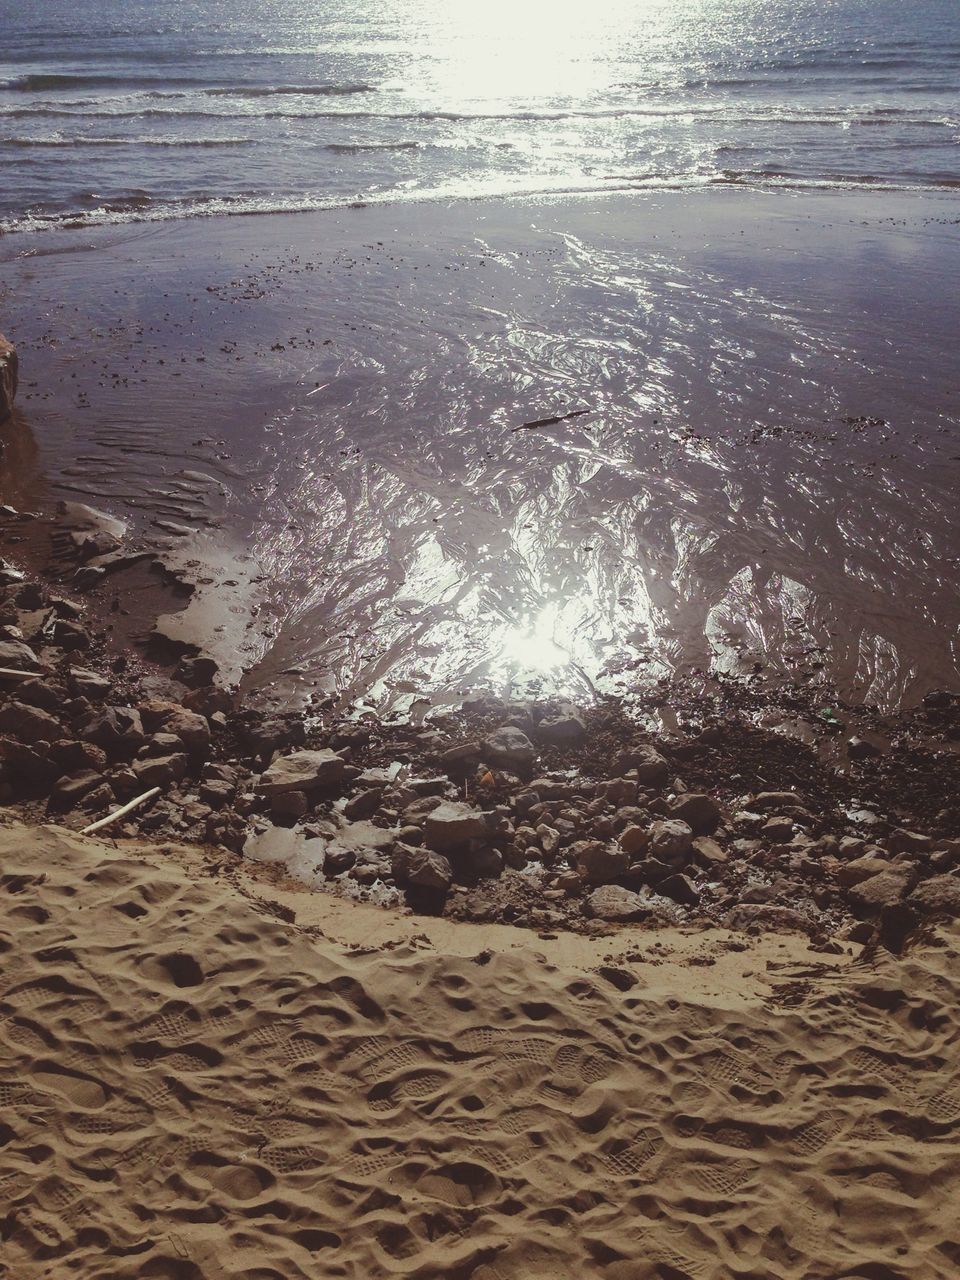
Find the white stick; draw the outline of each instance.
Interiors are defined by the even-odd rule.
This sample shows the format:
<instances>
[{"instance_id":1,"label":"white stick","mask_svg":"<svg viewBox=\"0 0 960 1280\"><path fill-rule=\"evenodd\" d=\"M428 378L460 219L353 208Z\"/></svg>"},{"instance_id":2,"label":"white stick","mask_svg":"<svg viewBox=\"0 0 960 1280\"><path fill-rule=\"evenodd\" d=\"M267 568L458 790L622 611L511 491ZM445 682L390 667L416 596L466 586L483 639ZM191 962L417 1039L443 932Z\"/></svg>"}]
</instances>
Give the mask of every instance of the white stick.
<instances>
[{"instance_id":1,"label":"white stick","mask_svg":"<svg viewBox=\"0 0 960 1280\"><path fill-rule=\"evenodd\" d=\"M90 834L120 819L150 799L160 794L160 787L154 787L130 801L109 815L90 824L81 830L79 834Z\"/></svg>"},{"instance_id":2,"label":"white stick","mask_svg":"<svg viewBox=\"0 0 960 1280\"><path fill-rule=\"evenodd\" d=\"M0 667L0 678L16 680L27 680L36 677L42 673L30 671L24 671L2 667Z\"/></svg>"}]
</instances>

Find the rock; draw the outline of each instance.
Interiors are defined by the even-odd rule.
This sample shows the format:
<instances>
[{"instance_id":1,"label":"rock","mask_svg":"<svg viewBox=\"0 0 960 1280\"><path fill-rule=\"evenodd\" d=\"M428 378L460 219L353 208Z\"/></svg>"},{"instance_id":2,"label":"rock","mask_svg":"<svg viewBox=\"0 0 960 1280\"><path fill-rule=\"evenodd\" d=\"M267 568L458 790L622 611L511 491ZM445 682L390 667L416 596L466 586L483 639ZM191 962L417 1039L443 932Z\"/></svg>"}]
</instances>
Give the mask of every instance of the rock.
<instances>
[{"instance_id":1,"label":"rock","mask_svg":"<svg viewBox=\"0 0 960 1280\"><path fill-rule=\"evenodd\" d=\"M483 839L488 836L488 827L483 815L480 811L463 803L454 801L444 801L434 807L426 816L424 826L425 843L432 849L441 852L466 848L472 840Z\"/></svg>"},{"instance_id":2,"label":"rock","mask_svg":"<svg viewBox=\"0 0 960 1280\"><path fill-rule=\"evenodd\" d=\"M460 860L460 869L463 873L463 878L469 881L485 878L496 878L502 873L504 861L503 855L500 850L487 845L480 845L472 847Z\"/></svg>"},{"instance_id":3,"label":"rock","mask_svg":"<svg viewBox=\"0 0 960 1280\"><path fill-rule=\"evenodd\" d=\"M933 845L932 837L924 834L897 828L886 840L886 846L891 853L911 852L915 853L929 851Z\"/></svg>"},{"instance_id":4,"label":"rock","mask_svg":"<svg viewBox=\"0 0 960 1280\"><path fill-rule=\"evenodd\" d=\"M32 790L43 788L54 780L60 772L57 766L50 758L48 750L38 751L12 738L0 736L0 757L3 761L6 776L15 780L18 796L21 789Z\"/></svg>"},{"instance_id":5,"label":"rock","mask_svg":"<svg viewBox=\"0 0 960 1280\"><path fill-rule=\"evenodd\" d=\"M483 744L484 755L491 764L523 774L529 774L532 770L536 755L536 749L526 734L518 728L506 725L501 727L484 739Z\"/></svg>"},{"instance_id":6,"label":"rock","mask_svg":"<svg viewBox=\"0 0 960 1280\"><path fill-rule=\"evenodd\" d=\"M64 687L49 680L35 678L20 682L16 687L17 700L34 707L38 707L48 712L57 713L68 699L68 693Z\"/></svg>"},{"instance_id":7,"label":"rock","mask_svg":"<svg viewBox=\"0 0 960 1280\"><path fill-rule=\"evenodd\" d=\"M590 841L579 841L571 845L569 849L571 860L582 880L589 884L598 885L608 884L624 875L628 871L630 863L629 855L617 844L594 840Z\"/></svg>"},{"instance_id":8,"label":"rock","mask_svg":"<svg viewBox=\"0 0 960 1280\"><path fill-rule=\"evenodd\" d=\"M108 695L112 687L110 680L94 671L77 667L68 669L68 684L71 692L76 696L85 697L92 700L98 700Z\"/></svg>"},{"instance_id":9,"label":"rock","mask_svg":"<svg viewBox=\"0 0 960 1280\"><path fill-rule=\"evenodd\" d=\"M332 789L345 779L345 761L333 751L327 748L316 750L303 750L275 760L261 776L257 785L257 792L268 797L287 791L300 790L307 792Z\"/></svg>"},{"instance_id":10,"label":"rock","mask_svg":"<svg viewBox=\"0 0 960 1280\"><path fill-rule=\"evenodd\" d=\"M588 915L598 919L614 922L626 922L643 919L651 913L651 905L644 897L628 889L615 885L603 885L589 893L584 902L584 911Z\"/></svg>"},{"instance_id":11,"label":"rock","mask_svg":"<svg viewBox=\"0 0 960 1280\"><path fill-rule=\"evenodd\" d=\"M288 790L275 793L270 797L271 803L271 814L274 818L288 820L296 820L302 817L309 811L310 803L307 794L301 790Z\"/></svg>"},{"instance_id":12,"label":"rock","mask_svg":"<svg viewBox=\"0 0 960 1280\"><path fill-rule=\"evenodd\" d=\"M30 647L21 641L17 640L1 640L0 645L0 667L4 667L19 671L35 671L40 669L41 665L36 655Z\"/></svg>"},{"instance_id":13,"label":"rock","mask_svg":"<svg viewBox=\"0 0 960 1280\"><path fill-rule=\"evenodd\" d=\"M81 735L84 739L101 747L112 755L131 755L145 743L146 736L140 714L132 708L119 706L109 706L95 713L82 724Z\"/></svg>"},{"instance_id":14,"label":"rock","mask_svg":"<svg viewBox=\"0 0 960 1280\"><path fill-rule=\"evenodd\" d=\"M849 739L847 745L849 758L853 760L859 760L878 757L882 754L880 748L868 740L855 736Z\"/></svg>"},{"instance_id":15,"label":"rock","mask_svg":"<svg viewBox=\"0 0 960 1280\"><path fill-rule=\"evenodd\" d=\"M907 894L914 878L913 868L896 867L891 865L888 869L879 874L870 877L851 887L847 893L848 900L858 910L866 914L875 914L883 908L900 902Z\"/></svg>"},{"instance_id":16,"label":"rock","mask_svg":"<svg viewBox=\"0 0 960 1280\"><path fill-rule=\"evenodd\" d=\"M907 903L927 915L935 915L953 918L960 916L960 878L947 874L934 876L917 886L907 899Z\"/></svg>"},{"instance_id":17,"label":"rock","mask_svg":"<svg viewBox=\"0 0 960 1280\"><path fill-rule=\"evenodd\" d=\"M662 862L672 864L681 864L687 859L692 850L693 830L687 822L676 818L655 821L650 828L649 854Z\"/></svg>"},{"instance_id":18,"label":"rock","mask_svg":"<svg viewBox=\"0 0 960 1280\"><path fill-rule=\"evenodd\" d=\"M18 359L15 347L0 333L0 422L4 421L12 412L18 384Z\"/></svg>"},{"instance_id":19,"label":"rock","mask_svg":"<svg viewBox=\"0 0 960 1280\"><path fill-rule=\"evenodd\" d=\"M799 913L789 908L772 905L743 903L735 907L727 914L722 923L724 928L737 931L760 931L776 933L785 932L798 932L811 933L811 923Z\"/></svg>"},{"instance_id":20,"label":"rock","mask_svg":"<svg viewBox=\"0 0 960 1280\"><path fill-rule=\"evenodd\" d=\"M657 887L657 892L680 904L687 905L698 905L700 901L700 893L686 875L679 874L671 874L660 882Z\"/></svg>"},{"instance_id":21,"label":"rock","mask_svg":"<svg viewBox=\"0 0 960 1280\"><path fill-rule=\"evenodd\" d=\"M803 808L803 802L795 792L763 792L757 795L752 803L751 807L761 811L768 811L773 810Z\"/></svg>"},{"instance_id":22,"label":"rock","mask_svg":"<svg viewBox=\"0 0 960 1280\"><path fill-rule=\"evenodd\" d=\"M348 800L344 807L344 816L351 821L370 817L375 813L380 804L384 789L381 785L360 791Z\"/></svg>"},{"instance_id":23,"label":"rock","mask_svg":"<svg viewBox=\"0 0 960 1280\"><path fill-rule=\"evenodd\" d=\"M100 786L104 780L102 774L93 770L86 770L73 775L61 777L56 783L51 793L50 800L51 807L64 810L73 808L87 795Z\"/></svg>"},{"instance_id":24,"label":"rock","mask_svg":"<svg viewBox=\"0 0 960 1280\"><path fill-rule=\"evenodd\" d=\"M540 720L536 728L536 735L543 742L560 746L570 746L582 742L586 735L586 724L572 709Z\"/></svg>"},{"instance_id":25,"label":"rock","mask_svg":"<svg viewBox=\"0 0 960 1280\"><path fill-rule=\"evenodd\" d=\"M776 815L767 820L760 829L761 836L775 843L788 842L793 834L794 826L793 819L785 815Z\"/></svg>"},{"instance_id":26,"label":"rock","mask_svg":"<svg viewBox=\"0 0 960 1280\"><path fill-rule=\"evenodd\" d=\"M261 757L267 757L282 747L298 746L305 741L305 730L302 718L294 714L271 716L266 716L254 711L248 711L237 717L237 726L238 734L252 752Z\"/></svg>"},{"instance_id":27,"label":"rock","mask_svg":"<svg viewBox=\"0 0 960 1280\"><path fill-rule=\"evenodd\" d=\"M437 851L409 846L398 842L394 847L392 857L392 874L399 885L411 884L419 887L445 891L449 888L453 878L452 867L447 858Z\"/></svg>"},{"instance_id":28,"label":"rock","mask_svg":"<svg viewBox=\"0 0 960 1280\"><path fill-rule=\"evenodd\" d=\"M483 754L483 746L479 740L471 740L453 745L440 753L439 758L443 768L461 772L480 761Z\"/></svg>"},{"instance_id":29,"label":"rock","mask_svg":"<svg viewBox=\"0 0 960 1280\"><path fill-rule=\"evenodd\" d=\"M54 742L62 736L62 728L59 720L48 712L18 701L10 701L0 709L0 734L7 735L32 745L39 741Z\"/></svg>"},{"instance_id":30,"label":"rock","mask_svg":"<svg viewBox=\"0 0 960 1280\"><path fill-rule=\"evenodd\" d=\"M219 670L217 662L208 656L199 656L183 658L174 673L175 677L193 689L203 688L213 684Z\"/></svg>"},{"instance_id":31,"label":"rock","mask_svg":"<svg viewBox=\"0 0 960 1280\"><path fill-rule=\"evenodd\" d=\"M139 704L138 709L144 724L149 731L154 732L161 729L165 732L176 736L191 753L201 753L209 747L211 735L209 725L205 717L196 712L184 708L180 704L159 699L153 699Z\"/></svg>"},{"instance_id":32,"label":"rock","mask_svg":"<svg viewBox=\"0 0 960 1280\"><path fill-rule=\"evenodd\" d=\"M692 846L695 862L708 869L722 865L728 860L726 852L714 839L704 836L693 839Z\"/></svg>"},{"instance_id":33,"label":"rock","mask_svg":"<svg viewBox=\"0 0 960 1280\"><path fill-rule=\"evenodd\" d=\"M544 856L545 861L551 862L559 848L561 839L559 831L542 822L535 829L539 844Z\"/></svg>"},{"instance_id":34,"label":"rock","mask_svg":"<svg viewBox=\"0 0 960 1280\"><path fill-rule=\"evenodd\" d=\"M850 888L876 875L882 874L891 869L890 861L869 855L853 859L839 867L837 874L837 880L841 887Z\"/></svg>"},{"instance_id":35,"label":"rock","mask_svg":"<svg viewBox=\"0 0 960 1280\"><path fill-rule=\"evenodd\" d=\"M649 744L638 744L623 752L618 759L618 767L623 771L632 770L636 772L639 783L651 786L657 786L665 782L669 775L669 764L662 754Z\"/></svg>"},{"instance_id":36,"label":"rock","mask_svg":"<svg viewBox=\"0 0 960 1280\"><path fill-rule=\"evenodd\" d=\"M134 761L131 766L132 771L144 788L167 786L183 778L187 769L187 757L183 752L166 756L155 757Z\"/></svg>"},{"instance_id":37,"label":"rock","mask_svg":"<svg viewBox=\"0 0 960 1280\"><path fill-rule=\"evenodd\" d=\"M650 833L647 828L636 825L629 825L620 832L618 839L621 846L629 856L634 857L644 851L650 841Z\"/></svg>"},{"instance_id":38,"label":"rock","mask_svg":"<svg viewBox=\"0 0 960 1280\"><path fill-rule=\"evenodd\" d=\"M721 815L719 806L710 796L700 793L686 793L676 798L670 805L671 815L687 824L696 835L709 835L716 829Z\"/></svg>"},{"instance_id":39,"label":"rock","mask_svg":"<svg viewBox=\"0 0 960 1280\"><path fill-rule=\"evenodd\" d=\"M230 802L235 791L235 785L227 781L219 779L211 779L202 783L199 790L200 799L213 809L220 809Z\"/></svg>"}]
</instances>

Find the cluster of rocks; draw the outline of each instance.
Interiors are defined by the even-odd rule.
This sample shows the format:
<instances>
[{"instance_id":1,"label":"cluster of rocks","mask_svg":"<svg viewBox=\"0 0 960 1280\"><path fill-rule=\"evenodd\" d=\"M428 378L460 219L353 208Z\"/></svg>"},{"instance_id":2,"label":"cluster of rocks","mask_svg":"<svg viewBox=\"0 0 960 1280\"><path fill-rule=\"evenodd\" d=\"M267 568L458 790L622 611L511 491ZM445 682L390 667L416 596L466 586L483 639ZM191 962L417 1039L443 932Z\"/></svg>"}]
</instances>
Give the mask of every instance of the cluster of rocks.
<instances>
[{"instance_id":1,"label":"cluster of rocks","mask_svg":"<svg viewBox=\"0 0 960 1280\"><path fill-rule=\"evenodd\" d=\"M216 664L203 657L185 657L169 677L109 651L106 633L88 625L83 605L3 565L0 581L0 801L78 828L157 788L157 792L109 832L206 842L236 855L254 854L272 832L288 832L307 849L312 881L358 893L388 890L404 895L413 908L463 917L596 929L621 921L712 921L733 928L802 929L829 948L831 935L866 941L878 924L892 938L931 914L960 915L960 838L905 827L875 809L844 810L825 797L790 789L738 792L734 782L712 790L684 781L692 757L690 743L665 734L655 742L626 717L602 705L584 712L561 703L511 704L483 698L421 726L330 719L326 723L246 707L217 682ZM960 715L960 700L940 697L937 715Z\"/></svg>"}]
</instances>

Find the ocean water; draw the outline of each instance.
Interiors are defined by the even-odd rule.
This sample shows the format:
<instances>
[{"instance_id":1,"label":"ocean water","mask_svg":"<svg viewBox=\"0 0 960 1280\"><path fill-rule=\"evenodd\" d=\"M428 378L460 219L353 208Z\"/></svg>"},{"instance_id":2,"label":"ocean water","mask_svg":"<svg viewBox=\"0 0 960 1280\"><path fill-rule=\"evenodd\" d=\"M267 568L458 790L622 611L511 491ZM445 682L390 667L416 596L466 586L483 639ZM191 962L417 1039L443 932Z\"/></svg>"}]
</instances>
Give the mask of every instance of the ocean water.
<instances>
[{"instance_id":1,"label":"ocean water","mask_svg":"<svg viewBox=\"0 0 960 1280\"><path fill-rule=\"evenodd\" d=\"M81 6L41 0L0 0L0 230L8 231L236 212L264 212L425 198L736 184L761 187L951 188L960 185L960 5L954 0L615 0L592 5L551 0L313 0L89 0Z\"/></svg>"}]
</instances>

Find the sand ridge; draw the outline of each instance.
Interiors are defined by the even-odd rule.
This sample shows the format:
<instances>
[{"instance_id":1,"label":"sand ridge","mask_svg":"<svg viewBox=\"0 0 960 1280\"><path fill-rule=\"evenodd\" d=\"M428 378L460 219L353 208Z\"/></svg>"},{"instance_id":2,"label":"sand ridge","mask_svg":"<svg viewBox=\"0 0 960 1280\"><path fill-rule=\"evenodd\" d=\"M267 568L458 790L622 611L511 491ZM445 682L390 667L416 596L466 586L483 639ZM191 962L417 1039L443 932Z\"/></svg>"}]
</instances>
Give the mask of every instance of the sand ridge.
<instances>
[{"instance_id":1,"label":"sand ridge","mask_svg":"<svg viewBox=\"0 0 960 1280\"><path fill-rule=\"evenodd\" d=\"M611 939L550 939L498 926L479 928L380 912L257 880L255 868L224 870L210 852L101 844L50 827L0 829L0 1274L7 1280L275 1280L411 1276L434 1280L545 1280L576 1275L614 1280L755 1278L946 1280L960 1274L960 1071L957 1064L958 932L937 935L899 961L883 953L857 958L815 955L799 939L735 940L718 932L684 936L627 930Z\"/></svg>"}]
</instances>

